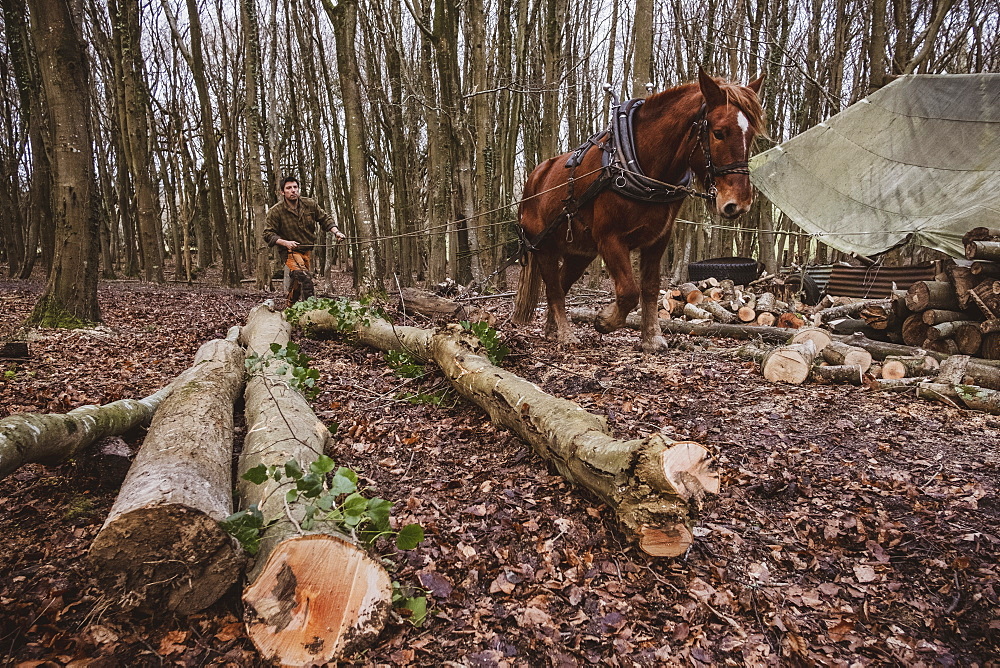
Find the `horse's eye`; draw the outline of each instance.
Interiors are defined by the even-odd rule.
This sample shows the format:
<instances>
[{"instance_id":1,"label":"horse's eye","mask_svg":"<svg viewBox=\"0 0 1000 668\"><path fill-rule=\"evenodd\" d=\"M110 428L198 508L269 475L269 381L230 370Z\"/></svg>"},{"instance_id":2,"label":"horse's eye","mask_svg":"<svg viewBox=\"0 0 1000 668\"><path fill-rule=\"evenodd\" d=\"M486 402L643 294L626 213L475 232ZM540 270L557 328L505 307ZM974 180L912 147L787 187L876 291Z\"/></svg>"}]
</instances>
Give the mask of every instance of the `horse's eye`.
<instances>
[{"instance_id":1,"label":"horse's eye","mask_svg":"<svg viewBox=\"0 0 1000 668\"><path fill-rule=\"evenodd\" d=\"M720 130L714 130L713 133L714 137L718 140L723 140L724 138L724 133Z\"/></svg>"}]
</instances>

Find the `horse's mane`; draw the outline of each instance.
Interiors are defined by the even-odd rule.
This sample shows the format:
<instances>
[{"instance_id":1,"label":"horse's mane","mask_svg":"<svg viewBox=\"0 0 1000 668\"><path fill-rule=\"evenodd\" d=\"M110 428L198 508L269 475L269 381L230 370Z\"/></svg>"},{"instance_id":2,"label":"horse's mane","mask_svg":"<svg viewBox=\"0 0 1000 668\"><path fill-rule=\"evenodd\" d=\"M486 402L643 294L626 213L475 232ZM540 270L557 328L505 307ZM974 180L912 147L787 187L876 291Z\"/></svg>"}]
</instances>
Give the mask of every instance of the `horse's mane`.
<instances>
[{"instance_id":1,"label":"horse's mane","mask_svg":"<svg viewBox=\"0 0 1000 668\"><path fill-rule=\"evenodd\" d=\"M765 127L765 115L762 107L755 93L750 89L744 86L713 77L725 94L728 100L743 111L755 133L762 133ZM699 82L693 81L663 91L647 98L645 105L649 110L680 102L687 102L692 108L690 113L695 113L702 103Z\"/></svg>"}]
</instances>

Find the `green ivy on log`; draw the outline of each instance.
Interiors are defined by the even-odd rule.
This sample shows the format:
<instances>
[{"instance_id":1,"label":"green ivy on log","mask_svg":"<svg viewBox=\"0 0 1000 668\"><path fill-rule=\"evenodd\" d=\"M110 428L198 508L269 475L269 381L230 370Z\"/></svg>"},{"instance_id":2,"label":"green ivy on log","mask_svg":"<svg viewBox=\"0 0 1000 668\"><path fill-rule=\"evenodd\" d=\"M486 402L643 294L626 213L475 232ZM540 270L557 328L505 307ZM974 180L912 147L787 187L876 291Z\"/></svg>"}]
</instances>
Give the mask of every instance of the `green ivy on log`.
<instances>
[{"instance_id":1,"label":"green ivy on log","mask_svg":"<svg viewBox=\"0 0 1000 668\"><path fill-rule=\"evenodd\" d=\"M259 373L271 362L277 360L285 363L276 369L276 373L286 377L288 385L299 392L309 400L314 400L319 393L319 389L316 384L319 379L319 370L309 368L310 357L301 352L298 344L291 342L283 347L277 343L271 343L270 352L264 355L253 354L247 357L245 364L248 375L253 375Z\"/></svg>"}]
</instances>

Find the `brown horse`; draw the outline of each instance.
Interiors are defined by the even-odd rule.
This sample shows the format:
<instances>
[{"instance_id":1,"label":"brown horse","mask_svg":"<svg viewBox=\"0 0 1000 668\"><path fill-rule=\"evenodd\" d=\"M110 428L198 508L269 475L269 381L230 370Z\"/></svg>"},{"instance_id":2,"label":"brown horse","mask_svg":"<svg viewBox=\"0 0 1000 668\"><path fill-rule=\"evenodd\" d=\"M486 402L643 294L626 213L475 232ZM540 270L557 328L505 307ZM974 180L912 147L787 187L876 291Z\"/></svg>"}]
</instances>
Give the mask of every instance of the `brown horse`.
<instances>
[{"instance_id":1,"label":"brown horse","mask_svg":"<svg viewBox=\"0 0 1000 668\"><path fill-rule=\"evenodd\" d=\"M562 344L578 343L566 315L565 294L599 253L604 259L615 286L616 300L599 313L594 327L604 334L625 326L627 314L642 300L641 348L650 353L667 347L657 322L660 262L684 196L695 193L712 202L718 214L730 220L746 212L754 199L747 163L751 142L763 130L764 116L758 97L763 77L745 86L720 82L701 71L697 81L618 106L611 129L594 137L575 152L549 159L534 168L526 183L519 214L521 228L530 252L522 273L515 302L514 323L525 324L531 321L540 291L540 279L545 282L548 310L545 336ZM631 267L630 250L640 249L641 292ZM708 190L703 195L688 187L692 172ZM577 167L566 164L573 157Z\"/></svg>"}]
</instances>

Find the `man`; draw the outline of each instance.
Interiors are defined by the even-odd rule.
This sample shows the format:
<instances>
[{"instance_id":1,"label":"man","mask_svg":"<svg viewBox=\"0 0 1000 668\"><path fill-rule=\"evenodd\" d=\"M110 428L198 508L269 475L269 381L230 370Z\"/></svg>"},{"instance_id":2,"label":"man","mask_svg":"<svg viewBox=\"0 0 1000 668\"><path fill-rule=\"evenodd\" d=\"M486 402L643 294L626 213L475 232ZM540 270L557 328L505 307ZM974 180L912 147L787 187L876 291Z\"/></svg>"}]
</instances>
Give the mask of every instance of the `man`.
<instances>
[{"instance_id":1,"label":"man","mask_svg":"<svg viewBox=\"0 0 1000 668\"><path fill-rule=\"evenodd\" d=\"M282 200L268 210L263 235L264 241L270 246L279 246L279 254L290 272L291 284L288 296L288 307L300 300L306 300L315 293L310 269L310 253L316 240L316 225L320 225L328 232L332 231L338 241L346 239L328 213L319 207L316 201L310 198L300 197L298 180L292 176L283 180L281 190Z\"/></svg>"}]
</instances>

